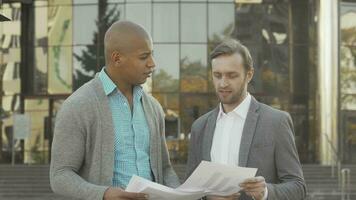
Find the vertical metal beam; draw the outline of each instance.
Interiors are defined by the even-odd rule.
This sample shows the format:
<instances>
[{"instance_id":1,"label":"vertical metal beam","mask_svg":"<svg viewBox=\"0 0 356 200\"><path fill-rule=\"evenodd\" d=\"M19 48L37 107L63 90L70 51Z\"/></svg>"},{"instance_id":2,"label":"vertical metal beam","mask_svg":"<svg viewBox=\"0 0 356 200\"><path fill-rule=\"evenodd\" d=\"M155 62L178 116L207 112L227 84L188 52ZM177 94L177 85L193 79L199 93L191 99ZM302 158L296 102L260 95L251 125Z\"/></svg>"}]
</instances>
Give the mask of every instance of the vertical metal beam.
<instances>
[{"instance_id":1,"label":"vertical metal beam","mask_svg":"<svg viewBox=\"0 0 356 200\"><path fill-rule=\"evenodd\" d=\"M24 113L25 110L24 105L24 96L29 94L33 92L34 65L34 22L35 18L34 13L32 1L28 3L21 3L21 36L20 40L21 44L21 52L20 75L21 84L20 105L20 113ZM24 162L25 154L24 147L24 140L21 140L21 157Z\"/></svg>"},{"instance_id":2,"label":"vertical metal beam","mask_svg":"<svg viewBox=\"0 0 356 200\"><path fill-rule=\"evenodd\" d=\"M338 113L337 115L338 107L338 34L338 0L319 0L319 32L318 30L319 37L318 47L319 57L319 67L318 72L320 107L320 148L320 160L321 164L330 165L333 161L333 156L332 146L337 149L338 140L337 133ZM327 142L330 137L331 143Z\"/></svg>"}]
</instances>

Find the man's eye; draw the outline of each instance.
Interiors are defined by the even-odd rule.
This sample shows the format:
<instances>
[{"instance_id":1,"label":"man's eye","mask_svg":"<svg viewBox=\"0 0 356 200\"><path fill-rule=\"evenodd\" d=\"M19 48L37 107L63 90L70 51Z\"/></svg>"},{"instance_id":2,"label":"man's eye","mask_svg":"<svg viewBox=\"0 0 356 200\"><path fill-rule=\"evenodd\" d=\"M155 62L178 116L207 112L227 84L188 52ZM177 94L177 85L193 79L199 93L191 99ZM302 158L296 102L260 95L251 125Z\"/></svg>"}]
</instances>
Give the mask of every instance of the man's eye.
<instances>
[{"instance_id":1,"label":"man's eye","mask_svg":"<svg viewBox=\"0 0 356 200\"><path fill-rule=\"evenodd\" d=\"M221 74L214 74L214 77L217 78L221 78Z\"/></svg>"}]
</instances>

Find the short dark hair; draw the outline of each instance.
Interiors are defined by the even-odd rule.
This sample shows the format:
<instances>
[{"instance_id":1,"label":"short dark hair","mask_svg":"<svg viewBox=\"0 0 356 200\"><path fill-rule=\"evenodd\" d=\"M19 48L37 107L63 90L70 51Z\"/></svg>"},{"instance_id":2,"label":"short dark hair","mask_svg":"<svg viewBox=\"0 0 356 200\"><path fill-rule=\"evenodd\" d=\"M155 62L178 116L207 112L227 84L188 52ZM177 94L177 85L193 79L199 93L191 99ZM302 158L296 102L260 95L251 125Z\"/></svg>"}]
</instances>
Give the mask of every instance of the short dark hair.
<instances>
[{"instance_id":1,"label":"short dark hair","mask_svg":"<svg viewBox=\"0 0 356 200\"><path fill-rule=\"evenodd\" d=\"M246 46L243 45L238 41L234 39L229 39L225 40L217 46L215 48L211 53L210 56L211 60L218 57L222 55L231 55L237 53L241 56L243 60L243 64L246 71L246 72L252 69L253 69L253 61L250 53Z\"/></svg>"}]
</instances>

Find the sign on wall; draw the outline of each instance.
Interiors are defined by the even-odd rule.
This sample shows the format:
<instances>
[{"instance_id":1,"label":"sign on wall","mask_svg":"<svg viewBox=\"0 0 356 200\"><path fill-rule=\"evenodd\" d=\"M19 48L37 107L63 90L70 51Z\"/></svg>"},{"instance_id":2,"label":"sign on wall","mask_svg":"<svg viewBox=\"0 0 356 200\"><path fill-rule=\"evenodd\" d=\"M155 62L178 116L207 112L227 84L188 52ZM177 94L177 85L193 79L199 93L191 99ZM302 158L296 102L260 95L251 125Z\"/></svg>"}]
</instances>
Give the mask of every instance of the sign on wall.
<instances>
[{"instance_id":1,"label":"sign on wall","mask_svg":"<svg viewBox=\"0 0 356 200\"><path fill-rule=\"evenodd\" d=\"M14 138L17 139L25 139L29 137L31 132L30 116L26 114L14 114Z\"/></svg>"}]
</instances>

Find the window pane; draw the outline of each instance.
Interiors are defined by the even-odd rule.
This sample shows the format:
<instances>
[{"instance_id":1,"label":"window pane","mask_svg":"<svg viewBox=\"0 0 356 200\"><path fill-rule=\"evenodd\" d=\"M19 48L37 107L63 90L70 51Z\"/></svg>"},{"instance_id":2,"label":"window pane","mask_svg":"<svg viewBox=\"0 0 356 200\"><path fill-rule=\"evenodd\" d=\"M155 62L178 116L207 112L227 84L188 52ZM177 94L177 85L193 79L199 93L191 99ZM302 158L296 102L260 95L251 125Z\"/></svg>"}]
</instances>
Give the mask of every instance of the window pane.
<instances>
[{"instance_id":1,"label":"window pane","mask_svg":"<svg viewBox=\"0 0 356 200\"><path fill-rule=\"evenodd\" d=\"M68 6L54 6L52 7L48 7L48 36L49 44L50 46L55 45L72 45L72 7Z\"/></svg>"},{"instance_id":2,"label":"window pane","mask_svg":"<svg viewBox=\"0 0 356 200\"><path fill-rule=\"evenodd\" d=\"M48 45L47 26L48 15L48 11L47 2L45 1L36 1L35 4L35 45L38 46L44 46Z\"/></svg>"},{"instance_id":3,"label":"window pane","mask_svg":"<svg viewBox=\"0 0 356 200\"><path fill-rule=\"evenodd\" d=\"M130 3L126 4L126 19L134 22L139 24L143 26L148 33L151 33L151 10L151 6L153 6L149 3L139 4L140 3L134 4L128 4Z\"/></svg>"},{"instance_id":4,"label":"window pane","mask_svg":"<svg viewBox=\"0 0 356 200\"><path fill-rule=\"evenodd\" d=\"M181 73L180 86L182 92L207 92L208 85L207 80L207 45L181 45Z\"/></svg>"},{"instance_id":5,"label":"window pane","mask_svg":"<svg viewBox=\"0 0 356 200\"><path fill-rule=\"evenodd\" d=\"M237 1L235 0L208 0L208 2L212 2L219 3L224 2L233 3Z\"/></svg>"},{"instance_id":6,"label":"window pane","mask_svg":"<svg viewBox=\"0 0 356 200\"><path fill-rule=\"evenodd\" d=\"M48 93L53 94L66 94L72 92L72 47L54 46L49 48L48 69Z\"/></svg>"},{"instance_id":7,"label":"window pane","mask_svg":"<svg viewBox=\"0 0 356 200\"><path fill-rule=\"evenodd\" d=\"M250 43L259 44L263 41L269 44L288 44L288 30L289 16L288 12L289 4L287 3L279 3L277 4L256 4L252 5L248 4L237 4L236 9L236 20L234 33L234 37L237 38L245 43ZM260 23L256 23L257 20Z\"/></svg>"},{"instance_id":8,"label":"window pane","mask_svg":"<svg viewBox=\"0 0 356 200\"><path fill-rule=\"evenodd\" d=\"M11 94L20 93L20 81L19 72L21 60L21 49L19 48L10 48L8 49L4 49L3 52L3 63L2 63L5 67L3 77L3 89L6 95L7 94Z\"/></svg>"},{"instance_id":9,"label":"window pane","mask_svg":"<svg viewBox=\"0 0 356 200\"><path fill-rule=\"evenodd\" d=\"M154 15L153 40L156 42L178 42L179 40L179 26L178 28L179 22L178 18L179 14L178 10L178 4L174 3L165 4L157 3L158 4L153 4L154 6L154 12L153 10Z\"/></svg>"},{"instance_id":10,"label":"window pane","mask_svg":"<svg viewBox=\"0 0 356 200\"><path fill-rule=\"evenodd\" d=\"M153 78L153 91L162 92L177 92L179 88L179 49L178 45L173 45L164 44L160 45L155 45L155 53L156 67Z\"/></svg>"},{"instance_id":11,"label":"window pane","mask_svg":"<svg viewBox=\"0 0 356 200\"><path fill-rule=\"evenodd\" d=\"M73 14L74 24L73 31L74 35L73 42L74 45L79 44L93 44L95 35L97 32L97 28L98 30L96 23L98 16L98 5L89 5L85 6L81 5L83 6L74 6L73 9ZM90 13L89 15L87 14Z\"/></svg>"},{"instance_id":12,"label":"window pane","mask_svg":"<svg viewBox=\"0 0 356 200\"><path fill-rule=\"evenodd\" d=\"M355 38L356 32L356 4L354 3L342 3L341 10L340 29L341 27L341 41L343 45L352 45L356 46L356 36Z\"/></svg>"},{"instance_id":13,"label":"window pane","mask_svg":"<svg viewBox=\"0 0 356 200\"><path fill-rule=\"evenodd\" d=\"M108 3L121 3L125 2L125 0L108 0Z\"/></svg>"},{"instance_id":14,"label":"window pane","mask_svg":"<svg viewBox=\"0 0 356 200\"><path fill-rule=\"evenodd\" d=\"M190 131L192 123L198 118L209 111L216 106L215 101L210 101L212 100L211 96L215 97L215 93L214 95L206 94L183 94L185 93L181 94L181 105L180 116L182 120L181 125L182 134L183 133L188 134Z\"/></svg>"},{"instance_id":15,"label":"window pane","mask_svg":"<svg viewBox=\"0 0 356 200\"><path fill-rule=\"evenodd\" d=\"M98 2L98 0L73 0L73 4L97 4Z\"/></svg>"},{"instance_id":16,"label":"window pane","mask_svg":"<svg viewBox=\"0 0 356 200\"><path fill-rule=\"evenodd\" d=\"M39 48L35 48L35 65L34 80L33 78L34 84L34 93L37 94L42 94L47 92L47 68L48 62L47 64L48 52L48 48L46 47L37 47Z\"/></svg>"},{"instance_id":17,"label":"window pane","mask_svg":"<svg viewBox=\"0 0 356 200\"><path fill-rule=\"evenodd\" d=\"M45 140L45 126L44 122L46 117L48 117L48 113L49 103L47 99L25 99L25 113L30 116L31 130L31 134L29 138L25 139L25 153L24 164L44 164L48 163L48 154L49 150L48 141Z\"/></svg>"},{"instance_id":18,"label":"window pane","mask_svg":"<svg viewBox=\"0 0 356 200\"><path fill-rule=\"evenodd\" d=\"M59 5L71 5L73 2L73 0L49 0L48 2L50 6Z\"/></svg>"},{"instance_id":19,"label":"window pane","mask_svg":"<svg viewBox=\"0 0 356 200\"><path fill-rule=\"evenodd\" d=\"M7 21L1 22L3 27L2 32L1 39L2 37L2 42L1 46L3 49L10 48L16 48L20 47L21 24L21 5L16 3L17 4L4 4L2 9L1 10L3 15L8 16L11 20L12 21Z\"/></svg>"},{"instance_id":20,"label":"window pane","mask_svg":"<svg viewBox=\"0 0 356 200\"><path fill-rule=\"evenodd\" d=\"M356 108L356 79L355 81L356 73L356 67L355 63L356 57L356 46L341 46L340 51L340 76L341 98L341 107L342 109L351 110L355 110Z\"/></svg>"},{"instance_id":21,"label":"window pane","mask_svg":"<svg viewBox=\"0 0 356 200\"><path fill-rule=\"evenodd\" d=\"M89 45L85 46L77 46L73 47L73 90L75 90L91 79L94 75L97 70L97 62L96 58L97 58L96 54L97 46Z\"/></svg>"},{"instance_id":22,"label":"window pane","mask_svg":"<svg viewBox=\"0 0 356 200\"><path fill-rule=\"evenodd\" d=\"M207 5L202 3L198 4L194 3L182 3L181 6L181 38L182 42L207 42L207 20L206 15L207 9Z\"/></svg>"},{"instance_id":23,"label":"window pane","mask_svg":"<svg viewBox=\"0 0 356 200\"><path fill-rule=\"evenodd\" d=\"M177 93L168 93L158 92L154 92L152 95L159 101L163 108L165 110L170 109L168 110L173 110L177 111L179 108L179 94ZM177 112L176 114L178 114Z\"/></svg>"},{"instance_id":24,"label":"window pane","mask_svg":"<svg viewBox=\"0 0 356 200\"><path fill-rule=\"evenodd\" d=\"M230 36L233 30L234 24L235 19L234 18L235 13L234 12L234 4L217 4L213 3L215 4L209 4L209 42L218 42L222 40L223 38L228 37Z\"/></svg>"}]
</instances>

